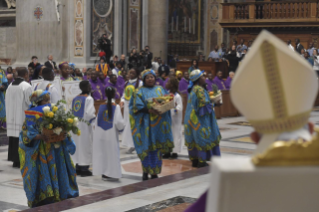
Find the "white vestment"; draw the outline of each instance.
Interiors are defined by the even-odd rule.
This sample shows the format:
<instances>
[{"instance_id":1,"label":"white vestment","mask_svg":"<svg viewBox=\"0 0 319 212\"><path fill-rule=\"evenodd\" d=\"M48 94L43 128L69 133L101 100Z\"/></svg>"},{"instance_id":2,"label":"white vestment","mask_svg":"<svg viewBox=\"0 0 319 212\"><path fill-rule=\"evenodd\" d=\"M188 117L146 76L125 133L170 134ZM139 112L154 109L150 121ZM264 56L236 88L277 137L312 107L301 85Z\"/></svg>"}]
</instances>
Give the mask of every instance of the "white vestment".
<instances>
[{"instance_id":1,"label":"white vestment","mask_svg":"<svg viewBox=\"0 0 319 212\"><path fill-rule=\"evenodd\" d=\"M125 126L125 123L121 113L120 105L117 105L114 112L113 127L107 130L105 130L98 126L99 116L96 119L94 128L93 133L93 175L105 175L112 178L117 178L117 179L122 177L121 168L120 158L119 141L119 131L123 130Z\"/></svg>"},{"instance_id":2,"label":"white vestment","mask_svg":"<svg viewBox=\"0 0 319 212\"><path fill-rule=\"evenodd\" d=\"M126 124L125 128L122 134L122 145L130 148L133 147L135 147L132 135L131 127L129 117L129 101L125 100L125 97L124 99L125 91L122 96L121 101L124 102L124 120ZM129 84L133 84L135 87L136 79L134 80L129 80ZM140 88L143 84L142 80L141 82L140 80L138 88L139 86Z\"/></svg>"},{"instance_id":3,"label":"white vestment","mask_svg":"<svg viewBox=\"0 0 319 212\"><path fill-rule=\"evenodd\" d=\"M90 125L84 122L79 122L78 128L81 130L81 135L79 136L72 133L72 137L76 146L76 151L74 155L71 155L74 164L77 164L81 166L87 166L91 164L92 160L92 149L93 133L93 129L92 124ZM85 121L90 122L95 118L95 114L94 99L90 96L88 96L85 101L85 104L83 118Z\"/></svg>"},{"instance_id":4,"label":"white vestment","mask_svg":"<svg viewBox=\"0 0 319 212\"><path fill-rule=\"evenodd\" d=\"M50 102L55 104L60 100L62 100L62 96L59 93L57 89L53 83L54 82L52 82L45 80L38 85L36 90L42 89L40 90L46 90L50 92ZM51 84L47 90L47 87L50 82Z\"/></svg>"},{"instance_id":5,"label":"white vestment","mask_svg":"<svg viewBox=\"0 0 319 212\"><path fill-rule=\"evenodd\" d=\"M180 153L182 150L184 137L182 133L183 126L182 123L183 107L182 100L181 96L177 93L176 92L174 99L176 107L172 109L171 110L172 126L172 130L174 142L174 148L172 152L175 153Z\"/></svg>"},{"instance_id":6,"label":"white vestment","mask_svg":"<svg viewBox=\"0 0 319 212\"><path fill-rule=\"evenodd\" d=\"M32 88L30 84L24 81L17 85L10 84L6 92L5 98L6 108L6 116L7 132L7 136L14 137L19 137L19 134L22 129L22 126L25 119L25 110L29 109L30 102L29 98L32 93Z\"/></svg>"}]
</instances>

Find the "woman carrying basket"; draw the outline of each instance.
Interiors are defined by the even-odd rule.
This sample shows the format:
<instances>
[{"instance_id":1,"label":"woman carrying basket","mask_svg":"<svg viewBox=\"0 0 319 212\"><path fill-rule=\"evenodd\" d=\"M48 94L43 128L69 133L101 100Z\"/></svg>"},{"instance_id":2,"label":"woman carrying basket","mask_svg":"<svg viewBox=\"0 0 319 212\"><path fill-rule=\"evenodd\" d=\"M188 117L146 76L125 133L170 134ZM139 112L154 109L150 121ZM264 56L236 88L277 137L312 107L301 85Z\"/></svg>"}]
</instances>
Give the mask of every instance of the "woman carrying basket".
<instances>
[{"instance_id":1,"label":"woman carrying basket","mask_svg":"<svg viewBox=\"0 0 319 212\"><path fill-rule=\"evenodd\" d=\"M43 112L43 108L47 106L51 107L50 100L50 93L47 91L38 90L33 92L30 97L31 105L27 111L25 111L26 117L20 135L20 145L19 150L20 164L21 164L20 168L23 179L24 188L28 201L28 206L32 208L52 203L79 196L79 192L76 180L76 172L73 163L69 154L74 154L75 150L75 145L70 136L66 134L61 146L56 146L52 143L47 143L48 138L40 132L39 126L42 120Z\"/></svg>"},{"instance_id":2,"label":"woman carrying basket","mask_svg":"<svg viewBox=\"0 0 319 212\"><path fill-rule=\"evenodd\" d=\"M174 148L173 139L171 128L171 119L170 112L168 111L162 114L155 110L149 107L149 101L154 98L166 95L168 93L162 86L155 86L156 76L154 71L149 69L142 72L143 86L138 89L134 92L129 104L130 112L130 122L134 144L138 155L142 163L143 173L143 180L149 180L148 175L150 174L152 179L157 178L159 173L161 173L162 163L162 154L170 152Z\"/></svg>"}]
</instances>

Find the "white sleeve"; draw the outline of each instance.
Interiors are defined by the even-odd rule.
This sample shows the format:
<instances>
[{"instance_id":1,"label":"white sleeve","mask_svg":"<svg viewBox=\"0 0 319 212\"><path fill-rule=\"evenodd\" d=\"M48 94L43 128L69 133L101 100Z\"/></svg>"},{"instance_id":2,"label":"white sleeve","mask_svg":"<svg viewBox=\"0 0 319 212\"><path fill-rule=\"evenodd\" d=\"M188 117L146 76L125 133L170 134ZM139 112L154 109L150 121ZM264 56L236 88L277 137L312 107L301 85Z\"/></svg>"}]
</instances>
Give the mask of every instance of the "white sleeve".
<instances>
[{"instance_id":1,"label":"white sleeve","mask_svg":"<svg viewBox=\"0 0 319 212\"><path fill-rule=\"evenodd\" d=\"M116 127L117 130L120 131L124 130L125 126L125 122L121 112L120 106L118 105L117 105L115 110L114 119L114 123Z\"/></svg>"},{"instance_id":2,"label":"white sleeve","mask_svg":"<svg viewBox=\"0 0 319 212\"><path fill-rule=\"evenodd\" d=\"M178 93L175 97L175 102L177 105L176 106L176 110L180 112L184 111L183 110L182 98L181 97Z\"/></svg>"},{"instance_id":3,"label":"white sleeve","mask_svg":"<svg viewBox=\"0 0 319 212\"><path fill-rule=\"evenodd\" d=\"M140 80L139 83L139 87L142 87L143 85L143 81Z\"/></svg>"},{"instance_id":4,"label":"white sleeve","mask_svg":"<svg viewBox=\"0 0 319 212\"><path fill-rule=\"evenodd\" d=\"M30 86L26 88L23 92L24 92L24 95L25 103L28 109L28 106L32 103L30 101L30 97L32 93L32 89L31 84Z\"/></svg>"},{"instance_id":5,"label":"white sleeve","mask_svg":"<svg viewBox=\"0 0 319 212\"><path fill-rule=\"evenodd\" d=\"M85 111L87 119L87 121L91 122L96 118L95 113L96 111L94 105L94 101L92 97L89 98L89 96L86 100L86 106Z\"/></svg>"},{"instance_id":6,"label":"white sleeve","mask_svg":"<svg viewBox=\"0 0 319 212\"><path fill-rule=\"evenodd\" d=\"M60 97L60 96L57 89L53 86L50 87L50 91L51 103L52 103L56 104L58 101L62 99L62 97Z\"/></svg>"}]
</instances>

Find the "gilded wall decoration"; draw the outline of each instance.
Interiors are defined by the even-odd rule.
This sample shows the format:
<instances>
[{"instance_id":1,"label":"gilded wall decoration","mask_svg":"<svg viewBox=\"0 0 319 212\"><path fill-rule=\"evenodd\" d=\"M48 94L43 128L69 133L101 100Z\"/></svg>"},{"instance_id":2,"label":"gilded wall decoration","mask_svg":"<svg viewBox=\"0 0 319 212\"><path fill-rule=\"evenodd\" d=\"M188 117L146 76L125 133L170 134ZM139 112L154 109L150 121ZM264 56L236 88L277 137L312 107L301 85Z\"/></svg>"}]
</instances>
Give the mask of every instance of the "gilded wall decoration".
<instances>
[{"instance_id":1,"label":"gilded wall decoration","mask_svg":"<svg viewBox=\"0 0 319 212\"><path fill-rule=\"evenodd\" d=\"M83 57L84 53L84 4L83 6L84 2L83 0L74 0L75 15L74 31L74 56L79 57Z\"/></svg>"}]
</instances>

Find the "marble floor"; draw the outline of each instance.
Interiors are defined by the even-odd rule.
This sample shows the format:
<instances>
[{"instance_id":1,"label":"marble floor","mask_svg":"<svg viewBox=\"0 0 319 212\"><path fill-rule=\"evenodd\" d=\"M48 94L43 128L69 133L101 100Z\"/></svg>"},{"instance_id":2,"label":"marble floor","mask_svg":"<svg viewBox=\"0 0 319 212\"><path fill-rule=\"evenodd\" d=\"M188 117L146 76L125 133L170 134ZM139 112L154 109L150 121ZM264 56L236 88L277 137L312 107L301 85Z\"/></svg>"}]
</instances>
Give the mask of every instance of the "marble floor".
<instances>
[{"instance_id":1,"label":"marble floor","mask_svg":"<svg viewBox=\"0 0 319 212\"><path fill-rule=\"evenodd\" d=\"M162 172L158 179L142 182L141 178L142 172L140 162L136 154L126 154L127 149L121 146L121 160L123 177L118 181L102 181L101 176L83 177L78 177L77 180L80 191L80 197L49 205L33 209L28 209L27 204L27 200L23 188L21 177L20 170L12 167L12 163L7 161L7 152L8 146L2 131L0 133L0 212L5 211L11 212L24 210L29 211L69 211L80 212L84 211L137 212L142 212L155 211L166 212L171 211L178 212L183 211L191 204L208 188L209 183L209 167L198 169L192 168L189 161L186 146L184 148L178 159L172 160L168 159L163 161L163 167ZM220 143L222 157L249 157L257 146L250 140L249 135L253 130L242 116L234 118L226 118L218 120L218 124L222 135L222 140ZM311 121L319 125L319 111L311 114Z\"/></svg>"}]
</instances>

